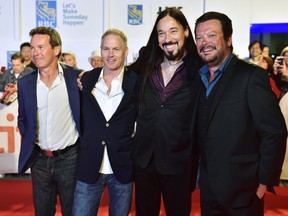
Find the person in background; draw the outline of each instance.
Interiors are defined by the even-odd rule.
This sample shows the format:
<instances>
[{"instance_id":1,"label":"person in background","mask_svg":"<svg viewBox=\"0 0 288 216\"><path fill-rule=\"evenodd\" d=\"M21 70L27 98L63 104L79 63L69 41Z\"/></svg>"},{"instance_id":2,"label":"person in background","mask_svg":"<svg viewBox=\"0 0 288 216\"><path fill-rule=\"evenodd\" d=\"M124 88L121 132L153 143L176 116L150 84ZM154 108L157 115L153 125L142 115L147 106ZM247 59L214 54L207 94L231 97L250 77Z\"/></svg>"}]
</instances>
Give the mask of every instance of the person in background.
<instances>
[{"instance_id":1,"label":"person in background","mask_svg":"<svg viewBox=\"0 0 288 216\"><path fill-rule=\"evenodd\" d=\"M262 68L237 58L233 53L232 34L232 22L227 15L217 12L206 12L196 20L194 33L198 52L205 65L199 71L201 85L198 99L196 104L197 108L193 120L192 137L200 151L200 203L202 216L239 216L245 215L264 216L264 197L266 190L273 191L273 185L278 185L285 152L287 133L285 122L277 101L269 83L269 77L266 71Z\"/></svg>"},{"instance_id":2,"label":"person in background","mask_svg":"<svg viewBox=\"0 0 288 216\"><path fill-rule=\"evenodd\" d=\"M91 55L88 59L88 60L92 67L93 68L103 67L103 62L100 51L99 50L95 50L93 51L92 51Z\"/></svg>"},{"instance_id":3,"label":"person in background","mask_svg":"<svg viewBox=\"0 0 288 216\"><path fill-rule=\"evenodd\" d=\"M0 77L0 91L5 91L8 87L9 85L13 84L17 84L18 80L24 76L35 70L29 67L25 67L24 62L24 58L22 54L20 53L14 53L11 57L11 61L12 67L4 71L3 75L1 76ZM17 89L17 85L15 85L16 91Z\"/></svg>"},{"instance_id":4,"label":"person in background","mask_svg":"<svg viewBox=\"0 0 288 216\"><path fill-rule=\"evenodd\" d=\"M268 45L264 44L262 46L262 54L263 56L267 56L270 57L270 49Z\"/></svg>"},{"instance_id":5,"label":"person in background","mask_svg":"<svg viewBox=\"0 0 288 216\"><path fill-rule=\"evenodd\" d=\"M25 61L24 60L24 64L26 67L30 67L34 69L35 71L37 68L31 59L31 49L30 44L29 42L25 42L20 45L20 51L23 56Z\"/></svg>"},{"instance_id":6,"label":"person in background","mask_svg":"<svg viewBox=\"0 0 288 216\"><path fill-rule=\"evenodd\" d=\"M196 99L197 85L194 81L198 70L202 64L197 53L191 30L187 21L183 13L178 8L167 8L158 15L149 39L145 48L136 61L130 67L140 74L139 113L137 120L137 125L135 137L135 144L133 148L133 154L135 178L136 216L154 216L159 215L161 201L161 197L163 197L166 215L171 216L179 215L184 216L189 216L191 209L191 193L194 187L198 167L197 158L192 156L193 152L190 134L190 129L194 104Z\"/></svg>"},{"instance_id":7,"label":"person in background","mask_svg":"<svg viewBox=\"0 0 288 216\"><path fill-rule=\"evenodd\" d=\"M274 62L274 72L275 72L283 77L283 83L284 81L287 86L288 80L288 46L281 51L280 57L281 56L283 56L284 57L283 64L280 65L276 58L276 60ZM284 161L282 168L282 172L280 178L280 186L288 186L288 139L287 137L286 146L286 153ZM286 90L285 92L281 92L284 94L279 102L279 105L283 114L285 119L286 125L288 128L288 95Z\"/></svg>"},{"instance_id":8,"label":"person in background","mask_svg":"<svg viewBox=\"0 0 288 216\"><path fill-rule=\"evenodd\" d=\"M274 67L275 80L276 84L280 90L283 96L288 90L288 46L284 48L283 49L280 54L280 56L277 56L274 61L273 67ZM279 57L282 57L282 60L279 60Z\"/></svg>"},{"instance_id":9,"label":"person in background","mask_svg":"<svg viewBox=\"0 0 288 216\"><path fill-rule=\"evenodd\" d=\"M287 137L286 144L286 152L284 162L282 168L281 176L280 177L280 181L279 185L282 186L288 187L288 139ZM286 93L285 93L280 100L279 103L280 108L285 119L286 126L288 129L288 94Z\"/></svg>"},{"instance_id":10,"label":"person in background","mask_svg":"<svg viewBox=\"0 0 288 216\"><path fill-rule=\"evenodd\" d=\"M263 55L262 54L259 58L258 65L267 71L269 76L269 80L270 82L271 88L275 94L278 100L280 99L282 95L280 90L278 88L275 82L274 78L275 74L274 75L273 61L271 57Z\"/></svg>"},{"instance_id":11,"label":"person in background","mask_svg":"<svg viewBox=\"0 0 288 216\"><path fill-rule=\"evenodd\" d=\"M63 52L61 56L61 61L66 64L72 67L77 67L77 63L76 56L73 52Z\"/></svg>"},{"instance_id":12,"label":"person in background","mask_svg":"<svg viewBox=\"0 0 288 216\"><path fill-rule=\"evenodd\" d=\"M250 56L249 61L255 64L258 64L259 58L262 53L262 43L259 41L254 41L250 43L248 47L249 52Z\"/></svg>"},{"instance_id":13,"label":"person in background","mask_svg":"<svg viewBox=\"0 0 288 216\"><path fill-rule=\"evenodd\" d=\"M18 101L19 105L18 114L18 125L21 136L21 146L18 169L19 173L23 173L29 168L31 168L31 173L33 193L33 200L36 216L54 216L56 211L57 197L59 194L62 216L71 216L76 180L76 166L79 148L80 122L80 99L79 90L77 86L77 77L81 71L60 63L58 58L61 56L62 42L59 33L54 29L47 27L36 27L30 31L31 57L38 69L22 78L18 82Z\"/></svg>"},{"instance_id":14,"label":"person in background","mask_svg":"<svg viewBox=\"0 0 288 216\"><path fill-rule=\"evenodd\" d=\"M117 29L109 29L103 35L101 41L101 52L104 63L104 68L96 68L88 72L84 73L81 79L82 85L81 99L82 115L81 121L83 128L81 148L78 165L78 178L75 191L73 213L74 216L80 216L97 215L98 210L104 188L106 186L108 187L109 201L109 215L128 216L131 207L133 183L133 165L131 155L132 147L134 143L134 128L137 112L137 85L138 75L125 67L126 58L128 54L127 39L125 34L121 31Z\"/></svg>"}]
</instances>

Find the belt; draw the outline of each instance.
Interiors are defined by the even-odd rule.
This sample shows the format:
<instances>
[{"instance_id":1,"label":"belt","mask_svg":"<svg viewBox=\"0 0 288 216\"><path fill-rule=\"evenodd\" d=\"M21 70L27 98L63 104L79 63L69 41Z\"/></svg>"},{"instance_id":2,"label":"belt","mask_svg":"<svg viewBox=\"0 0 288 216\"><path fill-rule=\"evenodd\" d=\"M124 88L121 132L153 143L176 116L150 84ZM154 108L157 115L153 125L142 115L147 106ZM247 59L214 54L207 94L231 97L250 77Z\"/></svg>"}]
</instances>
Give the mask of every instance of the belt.
<instances>
[{"instance_id":1,"label":"belt","mask_svg":"<svg viewBox=\"0 0 288 216\"><path fill-rule=\"evenodd\" d=\"M41 154L47 157L56 157L62 155L71 149L73 149L73 148L78 146L80 142L80 139L78 139L75 143L75 144L68 146L66 148L58 150L51 151L49 150L45 150L41 149L38 145L35 145L39 148L37 148Z\"/></svg>"}]
</instances>

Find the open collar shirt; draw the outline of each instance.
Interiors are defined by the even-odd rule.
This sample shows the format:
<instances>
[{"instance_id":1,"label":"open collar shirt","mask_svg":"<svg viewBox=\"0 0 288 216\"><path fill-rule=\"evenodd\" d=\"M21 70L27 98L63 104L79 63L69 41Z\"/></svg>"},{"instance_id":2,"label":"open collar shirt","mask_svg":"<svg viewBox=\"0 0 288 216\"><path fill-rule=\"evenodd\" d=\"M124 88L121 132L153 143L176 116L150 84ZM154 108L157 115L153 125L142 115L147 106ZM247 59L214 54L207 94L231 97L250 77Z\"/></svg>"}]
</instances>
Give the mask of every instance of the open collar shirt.
<instances>
[{"instance_id":1,"label":"open collar shirt","mask_svg":"<svg viewBox=\"0 0 288 216\"><path fill-rule=\"evenodd\" d=\"M124 91L123 91L122 87L124 72L124 66L123 68L119 75L112 80L111 84L110 91L105 82L104 77L104 67L102 70L99 77L98 81L92 91L92 93L97 101L107 122L108 122L113 115L117 109L124 95ZM107 151L107 147L105 145L104 152L104 153L101 166L99 172L105 174L109 174L113 173L113 172L109 159Z\"/></svg>"},{"instance_id":2,"label":"open collar shirt","mask_svg":"<svg viewBox=\"0 0 288 216\"><path fill-rule=\"evenodd\" d=\"M55 80L49 89L41 80L39 71L38 69L37 88L37 139L36 143L40 146L41 149L53 151L63 149L70 145L74 144L79 137L70 106L66 84L63 69L59 63L58 66L59 73Z\"/></svg>"},{"instance_id":3,"label":"open collar shirt","mask_svg":"<svg viewBox=\"0 0 288 216\"><path fill-rule=\"evenodd\" d=\"M212 82L209 82L210 78L210 73L209 69L206 64L201 68L199 72L201 79L203 83L206 88L206 97L207 99L209 95L216 84L222 75L223 71L224 71L231 60L233 56L231 53L228 57L220 66L214 73L214 78Z\"/></svg>"}]
</instances>

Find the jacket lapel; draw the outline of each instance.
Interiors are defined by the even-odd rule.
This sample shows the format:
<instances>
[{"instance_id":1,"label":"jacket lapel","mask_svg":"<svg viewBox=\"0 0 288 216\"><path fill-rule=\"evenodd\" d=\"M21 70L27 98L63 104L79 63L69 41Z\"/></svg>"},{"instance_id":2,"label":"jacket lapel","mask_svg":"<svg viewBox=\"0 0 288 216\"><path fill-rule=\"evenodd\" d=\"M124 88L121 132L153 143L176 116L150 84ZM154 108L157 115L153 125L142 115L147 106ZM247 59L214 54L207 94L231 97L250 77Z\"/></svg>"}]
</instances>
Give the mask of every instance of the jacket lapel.
<instances>
[{"instance_id":1,"label":"jacket lapel","mask_svg":"<svg viewBox=\"0 0 288 216\"><path fill-rule=\"evenodd\" d=\"M31 107L31 115L33 119L33 120L36 124L37 118L37 108L38 110L37 103L37 83L38 71L34 71L31 75L29 80L26 80L32 84L26 84L27 88L27 99L29 99L25 101L30 104L27 104L27 107Z\"/></svg>"},{"instance_id":2,"label":"jacket lapel","mask_svg":"<svg viewBox=\"0 0 288 216\"><path fill-rule=\"evenodd\" d=\"M88 72L91 73L89 77L89 79L87 83L87 88L85 89L87 89L85 93L88 97L91 102L93 103L100 113L102 112L100 107L97 101L92 93L92 91L96 84L99 78L102 68L96 68L98 69L93 69L95 70Z\"/></svg>"},{"instance_id":3,"label":"jacket lapel","mask_svg":"<svg viewBox=\"0 0 288 216\"><path fill-rule=\"evenodd\" d=\"M124 92L124 95L118 107L112 117L118 113L123 107L125 107L128 102L129 102L132 95L136 93L134 92L133 92L135 88L134 88L136 84L137 80L137 75L131 71L127 70L126 66L125 69L123 79L122 88Z\"/></svg>"},{"instance_id":4,"label":"jacket lapel","mask_svg":"<svg viewBox=\"0 0 288 216\"><path fill-rule=\"evenodd\" d=\"M228 84L231 77L234 73L234 68L233 66L237 60L237 58L238 57L234 56L233 57L227 68L223 72L222 76L218 82L221 82L217 89L216 90L212 105L210 109L208 120L208 127L218 106L224 92L227 85Z\"/></svg>"},{"instance_id":5,"label":"jacket lapel","mask_svg":"<svg viewBox=\"0 0 288 216\"><path fill-rule=\"evenodd\" d=\"M62 67L66 85L68 95L70 107L72 112L73 118L75 122L79 133L80 133L80 105L79 90L77 84L77 78L78 74L74 71L69 71L69 68L68 68L64 65L61 64Z\"/></svg>"}]
</instances>

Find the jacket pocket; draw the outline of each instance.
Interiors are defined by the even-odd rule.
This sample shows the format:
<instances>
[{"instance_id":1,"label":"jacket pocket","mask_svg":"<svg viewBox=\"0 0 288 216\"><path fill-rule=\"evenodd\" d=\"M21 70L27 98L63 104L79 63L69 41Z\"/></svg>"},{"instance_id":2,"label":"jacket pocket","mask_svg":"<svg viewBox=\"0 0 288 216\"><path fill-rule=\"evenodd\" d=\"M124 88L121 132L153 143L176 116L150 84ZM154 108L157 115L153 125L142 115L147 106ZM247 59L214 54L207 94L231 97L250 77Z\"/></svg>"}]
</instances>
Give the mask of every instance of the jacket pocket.
<instances>
[{"instance_id":1,"label":"jacket pocket","mask_svg":"<svg viewBox=\"0 0 288 216\"><path fill-rule=\"evenodd\" d=\"M255 162L259 161L259 154L244 154L246 155L242 155L232 156L231 158L231 162L234 163L242 163Z\"/></svg>"}]
</instances>

